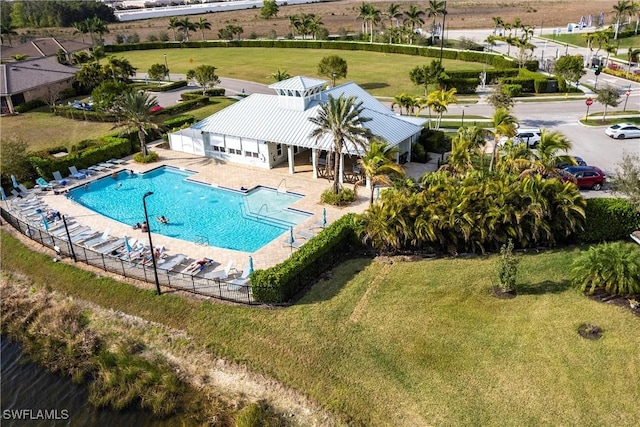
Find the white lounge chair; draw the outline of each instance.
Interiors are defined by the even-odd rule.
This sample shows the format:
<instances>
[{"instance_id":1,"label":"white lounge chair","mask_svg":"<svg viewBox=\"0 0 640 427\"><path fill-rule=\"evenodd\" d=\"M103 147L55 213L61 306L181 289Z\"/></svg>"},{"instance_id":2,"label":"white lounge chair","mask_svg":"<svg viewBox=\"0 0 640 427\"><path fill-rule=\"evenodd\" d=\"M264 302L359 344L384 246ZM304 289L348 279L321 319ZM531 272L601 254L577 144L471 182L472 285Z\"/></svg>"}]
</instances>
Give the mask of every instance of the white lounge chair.
<instances>
[{"instance_id":1,"label":"white lounge chair","mask_svg":"<svg viewBox=\"0 0 640 427\"><path fill-rule=\"evenodd\" d=\"M316 232L309 230L301 230L296 233L296 234L300 237L304 239L309 240L317 235L317 232Z\"/></svg>"},{"instance_id":2,"label":"white lounge chair","mask_svg":"<svg viewBox=\"0 0 640 427\"><path fill-rule=\"evenodd\" d=\"M235 291L239 290L244 286L248 284L250 280L249 278L250 274L250 271L247 267L243 272L241 276L227 283L227 289L231 291Z\"/></svg>"},{"instance_id":3,"label":"white lounge chair","mask_svg":"<svg viewBox=\"0 0 640 427\"><path fill-rule=\"evenodd\" d=\"M234 270L233 264L233 260L229 260L227 264L223 270L215 270L211 272L205 274L203 277L207 279L215 279L220 280L228 278L230 274L231 270Z\"/></svg>"},{"instance_id":4,"label":"white lounge chair","mask_svg":"<svg viewBox=\"0 0 640 427\"><path fill-rule=\"evenodd\" d=\"M88 169L97 172L103 172L107 170L107 168L101 166L95 165L88 167Z\"/></svg>"},{"instance_id":5,"label":"white lounge chair","mask_svg":"<svg viewBox=\"0 0 640 427\"><path fill-rule=\"evenodd\" d=\"M109 163L111 163L117 165L121 165L127 162L121 159L117 159L113 158L106 161Z\"/></svg>"},{"instance_id":6,"label":"white lounge chair","mask_svg":"<svg viewBox=\"0 0 640 427\"><path fill-rule=\"evenodd\" d=\"M110 233L110 229L106 228L104 232L100 237L86 241L83 244L85 247L90 248L94 246L106 243L108 241Z\"/></svg>"},{"instance_id":7,"label":"white lounge chair","mask_svg":"<svg viewBox=\"0 0 640 427\"><path fill-rule=\"evenodd\" d=\"M98 164L101 167L103 167L107 169L115 168L118 166L116 165L111 163L105 162L103 162Z\"/></svg>"},{"instance_id":8,"label":"white lounge chair","mask_svg":"<svg viewBox=\"0 0 640 427\"><path fill-rule=\"evenodd\" d=\"M170 271L186 259L186 255L180 254L175 255L175 256L161 260L163 262L158 262L157 267L158 269L163 270Z\"/></svg>"},{"instance_id":9,"label":"white lounge chair","mask_svg":"<svg viewBox=\"0 0 640 427\"><path fill-rule=\"evenodd\" d=\"M65 178L64 179L59 171L55 171L52 173L54 178L61 186L65 186L68 182Z\"/></svg>"}]
</instances>

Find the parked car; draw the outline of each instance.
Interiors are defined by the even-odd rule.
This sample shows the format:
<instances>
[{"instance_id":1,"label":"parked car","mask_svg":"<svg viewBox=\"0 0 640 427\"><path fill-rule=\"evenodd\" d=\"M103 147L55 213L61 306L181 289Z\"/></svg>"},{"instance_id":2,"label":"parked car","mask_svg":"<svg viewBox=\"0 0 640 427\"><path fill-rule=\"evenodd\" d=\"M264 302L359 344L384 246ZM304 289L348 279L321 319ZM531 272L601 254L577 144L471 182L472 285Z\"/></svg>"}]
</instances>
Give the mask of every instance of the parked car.
<instances>
[{"instance_id":1,"label":"parked car","mask_svg":"<svg viewBox=\"0 0 640 427\"><path fill-rule=\"evenodd\" d=\"M578 187L582 189L585 188L587 189L600 190L606 182L606 176L600 168L593 166L571 166L564 169L564 170L572 175L576 178Z\"/></svg>"},{"instance_id":2,"label":"parked car","mask_svg":"<svg viewBox=\"0 0 640 427\"><path fill-rule=\"evenodd\" d=\"M619 123L609 127L605 130L605 134L611 137L616 139L635 138L640 138L640 126L632 123Z\"/></svg>"},{"instance_id":3,"label":"parked car","mask_svg":"<svg viewBox=\"0 0 640 427\"><path fill-rule=\"evenodd\" d=\"M564 162L560 162L556 167L560 169L564 169L571 166L587 166L587 164L581 157L575 156L570 156L572 160L573 158L574 163Z\"/></svg>"},{"instance_id":4,"label":"parked car","mask_svg":"<svg viewBox=\"0 0 640 427\"><path fill-rule=\"evenodd\" d=\"M156 113L161 111L165 108L161 107L163 106L157 105L150 108L150 110L151 113Z\"/></svg>"},{"instance_id":5,"label":"parked car","mask_svg":"<svg viewBox=\"0 0 640 427\"><path fill-rule=\"evenodd\" d=\"M531 148L535 148L541 139L541 130L536 128L520 128L516 130L516 135L512 138L511 138L514 144L522 144L526 143ZM510 138L506 137L502 137L498 142L498 146L503 146Z\"/></svg>"},{"instance_id":6,"label":"parked car","mask_svg":"<svg viewBox=\"0 0 640 427\"><path fill-rule=\"evenodd\" d=\"M70 104L70 107L75 109L87 111L93 111L93 107L89 104L84 102L81 102L77 100Z\"/></svg>"}]
</instances>

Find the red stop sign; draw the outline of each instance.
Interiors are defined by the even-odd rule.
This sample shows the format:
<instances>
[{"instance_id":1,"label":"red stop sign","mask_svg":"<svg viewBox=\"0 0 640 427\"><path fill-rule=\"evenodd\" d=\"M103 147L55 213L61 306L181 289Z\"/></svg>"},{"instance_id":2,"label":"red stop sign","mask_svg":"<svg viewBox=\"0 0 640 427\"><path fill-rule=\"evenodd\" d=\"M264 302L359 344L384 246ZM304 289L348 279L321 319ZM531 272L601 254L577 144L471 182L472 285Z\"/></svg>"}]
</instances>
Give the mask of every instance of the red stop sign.
<instances>
[{"instance_id":1,"label":"red stop sign","mask_svg":"<svg viewBox=\"0 0 640 427\"><path fill-rule=\"evenodd\" d=\"M592 98L588 98L585 102L587 106L589 106L593 104L593 100Z\"/></svg>"},{"instance_id":2,"label":"red stop sign","mask_svg":"<svg viewBox=\"0 0 640 427\"><path fill-rule=\"evenodd\" d=\"M629 97L631 92L628 88L625 93L626 96Z\"/></svg>"}]
</instances>

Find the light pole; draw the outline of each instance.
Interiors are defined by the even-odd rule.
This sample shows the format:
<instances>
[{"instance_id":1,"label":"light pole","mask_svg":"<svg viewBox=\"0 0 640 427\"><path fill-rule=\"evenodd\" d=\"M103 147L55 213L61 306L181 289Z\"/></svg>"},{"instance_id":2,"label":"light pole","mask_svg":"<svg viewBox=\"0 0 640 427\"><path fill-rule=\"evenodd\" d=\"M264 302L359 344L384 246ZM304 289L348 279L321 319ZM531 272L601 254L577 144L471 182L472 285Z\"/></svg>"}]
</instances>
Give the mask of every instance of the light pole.
<instances>
[{"instance_id":1,"label":"light pole","mask_svg":"<svg viewBox=\"0 0 640 427\"><path fill-rule=\"evenodd\" d=\"M165 69L166 69L168 81L171 81L169 69L168 70L167 54L164 54Z\"/></svg>"},{"instance_id":2,"label":"light pole","mask_svg":"<svg viewBox=\"0 0 640 427\"><path fill-rule=\"evenodd\" d=\"M336 73L334 71L332 74L332 87L336 87L335 86Z\"/></svg>"},{"instance_id":3,"label":"light pole","mask_svg":"<svg viewBox=\"0 0 640 427\"><path fill-rule=\"evenodd\" d=\"M147 229L149 241L151 252L151 257L153 266L155 282L158 295L161 295L161 291L157 272L157 268L151 234L150 228L150 224L148 214L146 203L146 198L154 193L150 191L144 194L143 199L143 203L146 225L147 223Z\"/></svg>"},{"instance_id":4,"label":"light pole","mask_svg":"<svg viewBox=\"0 0 640 427\"><path fill-rule=\"evenodd\" d=\"M440 65L442 65L443 54L444 40L444 35L446 18L447 10L447 1L445 0L444 3L443 12L442 29L442 33L440 36L440 53L439 57Z\"/></svg>"}]
</instances>

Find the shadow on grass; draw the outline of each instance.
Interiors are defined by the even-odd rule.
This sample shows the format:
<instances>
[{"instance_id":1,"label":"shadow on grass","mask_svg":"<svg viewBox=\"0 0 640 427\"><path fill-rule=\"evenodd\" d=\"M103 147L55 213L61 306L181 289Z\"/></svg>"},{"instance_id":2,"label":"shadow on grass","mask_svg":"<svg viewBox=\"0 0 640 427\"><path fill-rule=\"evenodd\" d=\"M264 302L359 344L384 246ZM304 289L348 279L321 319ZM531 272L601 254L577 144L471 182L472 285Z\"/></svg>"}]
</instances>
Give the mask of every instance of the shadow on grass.
<instances>
[{"instance_id":1,"label":"shadow on grass","mask_svg":"<svg viewBox=\"0 0 640 427\"><path fill-rule=\"evenodd\" d=\"M379 82L370 82L368 83L359 84L363 89L368 90L376 89L385 88L389 86L387 83Z\"/></svg>"},{"instance_id":2,"label":"shadow on grass","mask_svg":"<svg viewBox=\"0 0 640 427\"><path fill-rule=\"evenodd\" d=\"M565 291L571 287L569 281L554 282L552 281L542 281L544 282L533 283L519 284L517 287L517 291L518 295L537 295L548 294L561 293Z\"/></svg>"}]
</instances>

